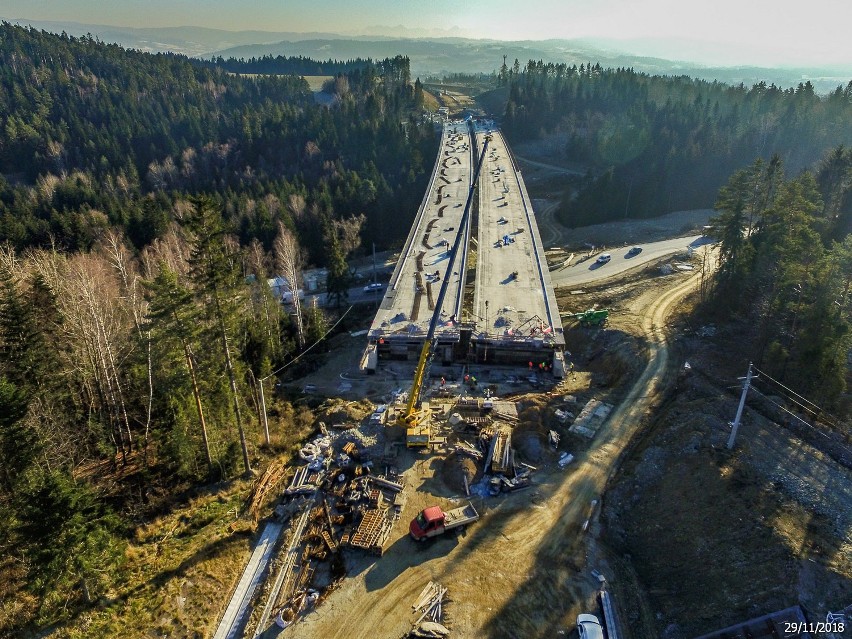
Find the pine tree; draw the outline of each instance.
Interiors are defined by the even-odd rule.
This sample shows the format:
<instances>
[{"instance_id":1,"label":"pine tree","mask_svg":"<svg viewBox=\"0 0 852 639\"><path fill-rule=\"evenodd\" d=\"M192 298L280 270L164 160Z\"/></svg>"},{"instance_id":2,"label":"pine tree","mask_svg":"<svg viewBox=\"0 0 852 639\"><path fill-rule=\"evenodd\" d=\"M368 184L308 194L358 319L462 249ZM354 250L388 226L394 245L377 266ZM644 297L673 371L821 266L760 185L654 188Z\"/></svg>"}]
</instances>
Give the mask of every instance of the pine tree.
<instances>
[{"instance_id":1,"label":"pine tree","mask_svg":"<svg viewBox=\"0 0 852 639\"><path fill-rule=\"evenodd\" d=\"M0 266L0 360L2 368L9 380L19 386L33 388L38 386L44 374L44 366L49 359L44 338L39 329L36 317L38 311L27 300L7 268Z\"/></svg>"},{"instance_id":2,"label":"pine tree","mask_svg":"<svg viewBox=\"0 0 852 639\"><path fill-rule=\"evenodd\" d=\"M40 446L35 432L26 426L22 421L27 412L29 398L26 393L2 376L0 376L0 489L10 496L22 477L40 451Z\"/></svg>"},{"instance_id":3,"label":"pine tree","mask_svg":"<svg viewBox=\"0 0 852 639\"><path fill-rule=\"evenodd\" d=\"M184 358L191 383L208 470L212 474L214 469L203 406L192 345L199 336L197 311L194 307L191 292L180 284L176 273L162 263L153 281L146 283L150 305L148 312L148 318L160 344L171 339L178 340L183 351Z\"/></svg>"},{"instance_id":4,"label":"pine tree","mask_svg":"<svg viewBox=\"0 0 852 639\"><path fill-rule=\"evenodd\" d=\"M346 261L344 251L335 228L332 223L327 223L325 228L326 256L328 262L327 289L328 299L334 299L336 307L340 307L342 303L348 300L348 289L352 284L353 278Z\"/></svg>"},{"instance_id":5,"label":"pine tree","mask_svg":"<svg viewBox=\"0 0 852 639\"><path fill-rule=\"evenodd\" d=\"M240 259L236 251L229 246L226 238L227 230L220 211L210 199L198 198L193 201L193 208L186 225L193 234L192 249L190 257L191 273L195 286L195 292L209 312L221 345L225 368L228 377L235 420L238 430L245 475L252 472L242 415L234 360L232 350L232 334L237 321L238 285Z\"/></svg>"},{"instance_id":6,"label":"pine tree","mask_svg":"<svg viewBox=\"0 0 852 639\"><path fill-rule=\"evenodd\" d=\"M417 109L421 109L424 107L425 101L423 86L418 76L415 82L414 87L414 104Z\"/></svg>"}]
</instances>

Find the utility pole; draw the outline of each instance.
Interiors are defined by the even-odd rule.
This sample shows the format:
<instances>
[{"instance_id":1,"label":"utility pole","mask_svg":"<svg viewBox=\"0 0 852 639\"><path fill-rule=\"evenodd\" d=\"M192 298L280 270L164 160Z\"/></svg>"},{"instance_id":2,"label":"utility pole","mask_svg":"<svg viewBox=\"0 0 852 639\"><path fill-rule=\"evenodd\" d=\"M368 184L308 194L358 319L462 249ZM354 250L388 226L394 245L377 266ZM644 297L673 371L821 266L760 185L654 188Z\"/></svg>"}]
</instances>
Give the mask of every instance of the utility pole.
<instances>
[{"instance_id":1,"label":"utility pole","mask_svg":"<svg viewBox=\"0 0 852 639\"><path fill-rule=\"evenodd\" d=\"M264 392L263 383L264 378L259 380L258 379L259 396L261 407L261 413L266 445L268 446L271 444L268 423L267 415Z\"/></svg>"},{"instance_id":2,"label":"utility pole","mask_svg":"<svg viewBox=\"0 0 852 639\"><path fill-rule=\"evenodd\" d=\"M731 423L732 429L727 445L728 450L733 448L737 432L740 422L747 394L752 378L753 380L752 369L752 363L750 362L746 377L744 379L743 389L739 404L734 421Z\"/></svg>"}]
</instances>

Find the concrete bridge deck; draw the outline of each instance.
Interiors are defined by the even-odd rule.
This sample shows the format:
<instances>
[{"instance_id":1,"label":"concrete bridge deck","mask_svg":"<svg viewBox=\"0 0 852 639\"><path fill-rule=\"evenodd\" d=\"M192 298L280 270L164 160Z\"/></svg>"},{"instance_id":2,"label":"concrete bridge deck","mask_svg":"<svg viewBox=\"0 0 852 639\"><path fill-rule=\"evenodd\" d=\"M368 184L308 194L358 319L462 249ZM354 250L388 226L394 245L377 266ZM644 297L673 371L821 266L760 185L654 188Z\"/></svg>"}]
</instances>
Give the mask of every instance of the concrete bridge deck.
<instances>
[{"instance_id":1,"label":"concrete bridge deck","mask_svg":"<svg viewBox=\"0 0 852 639\"><path fill-rule=\"evenodd\" d=\"M476 260L476 283L473 308L477 330L474 338L481 342L487 339L491 348L498 347L536 351L548 346L561 348L565 345L561 322L540 236L531 203L521 176L500 131L483 129L491 138L485 166L479 178L478 241ZM477 135L477 139L484 141L484 135Z\"/></svg>"},{"instance_id":2,"label":"concrete bridge deck","mask_svg":"<svg viewBox=\"0 0 852 639\"><path fill-rule=\"evenodd\" d=\"M377 346L378 357L414 358L425 337L443 279L450 277L450 285L440 313L441 322L436 333L441 361L547 362L565 347L561 323L533 209L521 176L502 135L489 121L445 123L432 179L369 334L369 342ZM491 142L479 177L478 198L465 226L460 225L475 166L487 137ZM462 234L461 248L451 273L447 271L450 249L458 234ZM470 240L471 227L477 228L475 241ZM465 284L472 281L472 286L465 297Z\"/></svg>"},{"instance_id":3,"label":"concrete bridge deck","mask_svg":"<svg viewBox=\"0 0 852 639\"><path fill-rule=\"evenodd\" d=\"M460 222L470 187L473 170L473 147L467 123L445 123L437 159L430 184L405 245L403 252L370 330L370 338L423 339L428 329L442 281L449 276L451 280L441 313L444 320L437 332L458 335L458 330L449 319L460 315L464 282L464 261L460 255L456 262L453 273L447 273L449 250L459 233L469 234L469 224L463 229ZM461 244L466 247L466 237Z\"/></svg>"}]
</instances>

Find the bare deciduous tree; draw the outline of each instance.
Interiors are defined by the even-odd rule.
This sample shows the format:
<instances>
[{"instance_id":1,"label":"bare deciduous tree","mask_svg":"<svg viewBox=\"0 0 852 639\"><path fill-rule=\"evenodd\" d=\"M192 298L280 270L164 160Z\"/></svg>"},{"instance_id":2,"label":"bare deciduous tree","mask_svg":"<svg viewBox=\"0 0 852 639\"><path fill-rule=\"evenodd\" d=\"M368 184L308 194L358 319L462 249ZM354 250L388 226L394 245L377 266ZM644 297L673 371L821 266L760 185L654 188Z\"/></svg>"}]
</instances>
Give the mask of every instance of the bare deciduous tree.
<instances>
[{"instance_id":1,"label":"bare deciduous tree","mask_svg":"<svg viewBox=\"0 0 852 639\"><path fill-rule=\"evenodd\" d=\"M360 233L363 225L366 221L366 216L362 214L341 220L334 220L333 224L341 244L341 249L344 255L348 256L361 245Z\"/></svg>"},{"instance_id":2,"label":"bare deciduous tree","mask_svg":"<svg viewBox=\"0 0 852 639\"><path fill-rule=\"evenodd\" d=\"M304 324L299 293L300 288L299 283L301 268L304 260L303 253L294 234L279 221L278 226L278 234L274 242L273 249L275 256L275 264L277 269L286 281L291 293L297 334L297 340L299 351L305 347Z\"/></svg>"},{"instance_id":3,"label":"bare deciduous tree","mask_svg":"<svg viewBox=\"0 0 852 639\"><path fill-rule=\"evenodd\" d=\"M128 249L122 235L117 230L109 230L104 239L104 249L111 264L120 280L122 294L121 298L130 312L139 341L146 348L146 359L148 395L146 405L146 413L143 440L144 463L147 467L149 435L151 422L154 392L153 377L152 347L150 330L144 328L143 319L147 311L147 303L141 290L141 278L139 273L138 264Z\"/></svg>"}]
</instances>

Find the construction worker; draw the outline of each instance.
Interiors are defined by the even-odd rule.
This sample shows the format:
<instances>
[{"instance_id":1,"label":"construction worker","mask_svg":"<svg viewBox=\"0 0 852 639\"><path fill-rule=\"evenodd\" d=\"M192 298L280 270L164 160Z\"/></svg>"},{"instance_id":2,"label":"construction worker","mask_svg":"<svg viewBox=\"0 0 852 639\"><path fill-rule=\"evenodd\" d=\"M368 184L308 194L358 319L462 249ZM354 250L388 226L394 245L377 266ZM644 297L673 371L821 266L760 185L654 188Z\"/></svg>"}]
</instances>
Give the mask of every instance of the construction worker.
<instances>
[{"instance_id":1,"label":"construction worker","mask_svg":"<svg viewBox=\"0 0 852 639\"><path fill-rule=\"evenodd\" d=\"M571 361L569 365L569 369L572 379L573 379L576 377L574 369L574 363L572 362Z\"/></svg>"}]
</instances>

